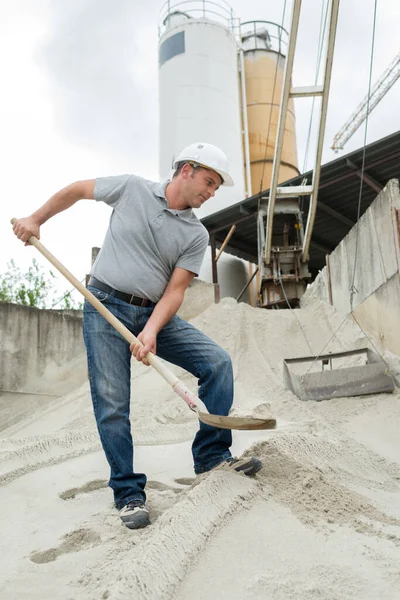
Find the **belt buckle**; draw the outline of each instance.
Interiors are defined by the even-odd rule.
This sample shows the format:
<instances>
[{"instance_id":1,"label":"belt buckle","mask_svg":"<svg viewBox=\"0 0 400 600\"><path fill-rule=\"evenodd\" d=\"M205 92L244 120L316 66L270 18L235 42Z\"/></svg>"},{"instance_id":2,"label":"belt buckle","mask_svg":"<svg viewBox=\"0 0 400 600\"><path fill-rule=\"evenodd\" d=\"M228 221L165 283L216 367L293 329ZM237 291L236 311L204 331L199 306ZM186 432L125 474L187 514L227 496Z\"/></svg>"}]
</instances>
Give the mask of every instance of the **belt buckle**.
<instances>
[{"instance_id":1,"label":"belt buckle","mask_svg":"<svg viewBox=\"0 0 400 600\"><path fill-rule=\"evenodd\" d=\"M132 305L133 304L133 300L135 297L135 296L133 293L130 298L129 303L130 304Z\"/></svg>"}]
</instances>

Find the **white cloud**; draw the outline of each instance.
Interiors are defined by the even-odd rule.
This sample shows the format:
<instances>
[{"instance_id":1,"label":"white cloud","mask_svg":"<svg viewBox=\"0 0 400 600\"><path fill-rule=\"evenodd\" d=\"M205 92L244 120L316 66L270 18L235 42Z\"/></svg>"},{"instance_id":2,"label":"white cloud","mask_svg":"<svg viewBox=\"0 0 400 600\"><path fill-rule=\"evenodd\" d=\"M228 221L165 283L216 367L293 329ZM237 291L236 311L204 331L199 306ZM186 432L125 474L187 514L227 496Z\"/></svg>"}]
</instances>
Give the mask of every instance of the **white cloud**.
<instances>
[{"instance_id":1,"label":"white cloud","mask_svg":"<svg viewBox=\"0 0 400 600\"><path fill-rule=\"evenodd\" d=\"M140 154L150 161L157 148L157 87L157 15L143 10L144 3L131 0L120 0L114 3L107 0L73 0L66 3L51 2L50 25L51 33L37 54L39 63L44 66L50 82L57 124L64 138L77 145L82 145L97 154L113 155L119 158L136 156L140 145Z\"/></svg>"}]
</instances>

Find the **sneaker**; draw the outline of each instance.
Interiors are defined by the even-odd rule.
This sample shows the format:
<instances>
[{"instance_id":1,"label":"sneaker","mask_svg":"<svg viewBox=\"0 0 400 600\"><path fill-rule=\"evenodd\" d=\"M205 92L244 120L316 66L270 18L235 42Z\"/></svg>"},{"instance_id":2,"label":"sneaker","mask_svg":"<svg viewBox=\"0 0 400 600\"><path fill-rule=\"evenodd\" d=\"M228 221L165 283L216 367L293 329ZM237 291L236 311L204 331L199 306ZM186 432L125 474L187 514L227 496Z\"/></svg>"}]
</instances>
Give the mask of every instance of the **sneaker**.
<instances>
[{"instance_id":1,"label":"sneaker","mask_svg":"<svg viewBox=\"0 0 400 600\"><path fill-rule=\"evenodd\" d=\"M262 467L262 462L258 458L254 457L238 459L233 457L226 459L223 464L228 464L229 468L233 469L238 472L243 472L247 476L251 476L256 474Z\"/></svg>"},{"instance_id":2,"label":"sneaker","mask_svg":"<svg viewBox=\"0 0 400 600\"><path fill-rule=\"evenodd\" d=\"M142 501L138 500L133 500L123 507L119 512L120 517L122 521L128 528L132 529L136 529L143 528L150 524L149 512L145 505Z\"/></svg>"}]
</instances>

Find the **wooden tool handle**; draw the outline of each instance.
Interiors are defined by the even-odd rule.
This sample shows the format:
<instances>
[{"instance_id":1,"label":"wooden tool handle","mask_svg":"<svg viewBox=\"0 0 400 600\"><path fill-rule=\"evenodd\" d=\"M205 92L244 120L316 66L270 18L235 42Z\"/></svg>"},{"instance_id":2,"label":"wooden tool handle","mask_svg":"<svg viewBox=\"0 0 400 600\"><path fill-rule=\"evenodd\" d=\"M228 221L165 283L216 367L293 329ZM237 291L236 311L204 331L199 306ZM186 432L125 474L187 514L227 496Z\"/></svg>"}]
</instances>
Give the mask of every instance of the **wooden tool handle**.
<instances>
[{"instance_id":1,"label":"wooden tool handle","mask_svg":"<svg viewBox=\"0 0 400 600\"><path fill-rule=\"evenodd\" d=\"M70 273L63 264L50 253L36 237L32 235L28 240L70 283L76 288L129 343L135 342L142 343L95 297L72 273ZM153 353L149 352L146 356L146 359L153 368L172 386L174 390L187 404L187 405L199 415L199 408L204 414L208 414L208 410L202 401L188 388L186 384L176 377ZM11 224L15 223L17 219L13 218Z\"/></svg>"},{"instance_id":2,"label":"wooden tool handle","mask_svg":"<svg viewBox=\"0 0 400 600\"><path fill-rule=\"evenodd\" d=\"M141 343L101 302L55 257L50 253L36 237L32 235L28 240L59 272L87 299L102 315L129 343L137 342ZM146 355L146 359L164 378L172 387L180 380L151 352ZM10 224L14 224L17 219L13 218Z\"/></svg>"},{"instance_id":3,"label":"wooden tool handle","mask_svg":"<svg viewBox=\"0 0 400 600\"><path fill-rule=\"evenodd\" d=\"M197 415L200 421L213 427L229 429L270 429L276 427L276 423L275 419L261 420L263 419L229 417L214 415L210 415L204 403L189 389L187 385L180 380L152 353L147 353L146 359L168 383L172 386L175 391ZM33 234L28 240L68 281L72 284L129 343L136 342L140 342L101 302L58 261L41 243ZM14 224L17 219L13 218L10 223Z\"/></svg>"}]
</instances>

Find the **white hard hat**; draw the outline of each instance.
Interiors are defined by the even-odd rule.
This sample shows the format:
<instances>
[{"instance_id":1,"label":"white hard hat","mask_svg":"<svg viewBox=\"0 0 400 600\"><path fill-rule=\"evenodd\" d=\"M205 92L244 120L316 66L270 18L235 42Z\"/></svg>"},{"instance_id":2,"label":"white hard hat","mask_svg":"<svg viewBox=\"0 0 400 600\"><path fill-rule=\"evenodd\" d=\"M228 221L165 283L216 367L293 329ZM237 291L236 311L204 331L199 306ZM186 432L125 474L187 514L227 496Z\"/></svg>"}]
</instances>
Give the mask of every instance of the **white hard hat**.
<instances>
[{"instance_id":1,"label":"white hard hat","mask_svg":"<svg viewBox=\"0 0 400 600\"><path fill-rule=\"evenodd\" d=\"M186 161L189 163L195 163L202 167L207 168L219 174L223 181L222 185L227 186L233 186L234 182L228 172L228 160L224 152L219 148L211 144L201 142L203 143L194 143L189 145L183 149L173 163L174 169L181 162Z\"/></svg>"}]
</instances>

